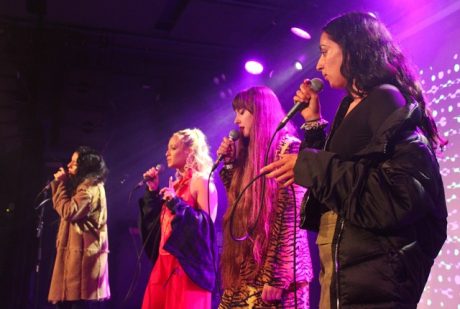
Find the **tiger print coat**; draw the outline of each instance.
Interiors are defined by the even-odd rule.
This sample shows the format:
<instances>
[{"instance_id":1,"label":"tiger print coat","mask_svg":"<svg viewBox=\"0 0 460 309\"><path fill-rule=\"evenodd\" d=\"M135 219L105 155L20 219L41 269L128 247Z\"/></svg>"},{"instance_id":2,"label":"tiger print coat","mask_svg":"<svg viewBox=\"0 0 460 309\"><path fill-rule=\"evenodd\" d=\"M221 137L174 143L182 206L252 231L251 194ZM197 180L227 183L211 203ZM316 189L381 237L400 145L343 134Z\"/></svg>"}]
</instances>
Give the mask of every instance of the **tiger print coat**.
<instances>
[{"instance_id":1,"label":"tiger print coat","mask_svg":"<svg viewBox=\"0 0 460 309\"><path fill-rule=\"evenodd\" d=\"M313 274L306 231L299 228L300 203L305 192L304 188L295 185L288 188L279 187L277 195L276 205L274 209L276 213L273 224L271 228L268 248L263 260L262 267L258 267L252 255L244 257L240 271L241 284L230 289L225 289L223 293L219 307L220 309L231 308L294 308L297 301L297 308L309 308L309 283L312 279ZM277 160L281 154L298 153L300 142L297 138L290 136L284 136L278 146L276 153ZM283 289L281 301L275 304L267 304L262 301L262 289L265 284ZM234 170L223 168L220 173L221 178L227 190L229 189ZM295 261L296 283L294 283L294 242L296 256ZM256 277L250 276L256 268L259 268ZM296 217L293 216L296 209ZM297 292L295 297L295 288Z\"/></svg>"}]
</instances>

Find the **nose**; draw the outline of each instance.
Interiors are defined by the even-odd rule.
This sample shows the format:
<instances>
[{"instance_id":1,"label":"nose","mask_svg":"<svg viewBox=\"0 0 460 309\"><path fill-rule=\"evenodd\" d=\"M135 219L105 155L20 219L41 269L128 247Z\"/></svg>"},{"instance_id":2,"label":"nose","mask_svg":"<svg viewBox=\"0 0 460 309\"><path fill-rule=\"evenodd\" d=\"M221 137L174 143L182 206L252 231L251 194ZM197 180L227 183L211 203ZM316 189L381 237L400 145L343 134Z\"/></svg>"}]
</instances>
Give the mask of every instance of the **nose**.
<instances>
[{"instance_id":1,"label":"nose","mask_svg":"<svg viewBox=\"0 0 460 309\"><path fill-rule=\"evenodd\" d=\"M322 58L321 56L318 60L317 64L316 65L316 70L318 71L322 71L322 70L324 67L322 59Z\"/></svg>"},{"instance_id":2,"label":"nose","mask_svg":"<svg viewBox=\"0 0 460 309\"><path fill-rule=\"evenodd\" d=\"M235 124L239 124L240 122L238 115L236 115L234 121Z\"/></svg>"}]
</instances>

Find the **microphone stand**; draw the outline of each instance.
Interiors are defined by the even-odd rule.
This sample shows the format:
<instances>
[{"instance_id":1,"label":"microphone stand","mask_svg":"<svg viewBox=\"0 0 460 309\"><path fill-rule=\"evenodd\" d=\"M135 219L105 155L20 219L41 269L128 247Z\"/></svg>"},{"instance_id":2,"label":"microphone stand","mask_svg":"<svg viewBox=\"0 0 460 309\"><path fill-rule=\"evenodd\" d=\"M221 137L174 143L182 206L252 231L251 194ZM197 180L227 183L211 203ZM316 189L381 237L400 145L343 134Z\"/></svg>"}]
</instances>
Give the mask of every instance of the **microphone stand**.
<instances>
[{"instance_id":1,"label":"microphone stand","mask_svg":"<svg viewBox=\"0 0 460 309\"><path fill-rule=\"evenodd\" d=\"M34 297L34 308L37 309L39 308L39 294L40 272L40 266L42 258L42 239L44 223L44 218L45 206L51 199L48 194L47 186L38 194L43 196L43 200L35 208L35 210L39 210L37 220L36 232L37 244L37 254L35 268Z\"/></svg>"}]
</instances>

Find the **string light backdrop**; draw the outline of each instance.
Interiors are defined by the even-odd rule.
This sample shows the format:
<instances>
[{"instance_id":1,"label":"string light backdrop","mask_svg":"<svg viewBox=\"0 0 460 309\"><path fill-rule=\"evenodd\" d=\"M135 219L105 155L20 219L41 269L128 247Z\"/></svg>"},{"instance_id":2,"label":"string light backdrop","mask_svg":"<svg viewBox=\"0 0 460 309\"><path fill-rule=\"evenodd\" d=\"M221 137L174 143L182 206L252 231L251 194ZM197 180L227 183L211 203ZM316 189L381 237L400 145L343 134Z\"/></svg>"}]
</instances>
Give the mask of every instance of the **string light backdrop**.
<instances>
[{"instance_id":1,"label":"string light backdrop","mask_svg":"<svg viewBox=\"0 0 460 309\"><path fill-rule=\"evenodd\" d=\"M455 53L448 59L444 59L443 64L431 66L420 71L421 81L427 97L431 104L432 112L442 136L449 141L445 151L439 155L439 162L443 178L448 211L448 218L447 239L436 260L418 308L460 308L460 218L459 209L460 187L460 68L459 53Z\"/></svg>"}]
</instances>

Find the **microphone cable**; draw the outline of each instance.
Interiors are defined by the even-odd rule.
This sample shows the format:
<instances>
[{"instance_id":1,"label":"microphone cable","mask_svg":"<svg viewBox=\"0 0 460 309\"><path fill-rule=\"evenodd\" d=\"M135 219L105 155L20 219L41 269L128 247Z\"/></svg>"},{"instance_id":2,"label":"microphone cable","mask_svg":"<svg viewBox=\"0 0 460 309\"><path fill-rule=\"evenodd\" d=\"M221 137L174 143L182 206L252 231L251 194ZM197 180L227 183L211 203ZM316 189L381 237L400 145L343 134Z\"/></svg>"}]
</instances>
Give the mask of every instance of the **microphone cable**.
<instances>
[{"instance_id":1,"label":"microphone cable","mask_svg":"<svg viewBox=\"0 0 460 309\"><path fill-rule=\"evenodd\" d=\"M218 272L217 261L218 252L214 252L215 250L212 250L213 262L214 269L216 278L215 279L216 288L219 295L222 295L221 285L220 278L220 272ZM210 218L213 225L214 227L214 223L211 216L210 205L210 184L212 176L214 170L211 169L211 170L208 176L207 189L208 213ZM216 249L218 251L217 244L216 242ZM217 212L216 214L216 220L217 218ZM210 293L213 294L213 292Z\"/></svg>"},{"instance_id":2,"label":"microphone cable","mask_svg":"<svg viewBox=\"0 0 460 309\"><path fill-rule=\"evenodd\" d=\"M152 235L153 231L151 228L145 239L142 243L140 250L136 250L136 270L133 275L127 292L123 300L123 303L126 303L130 297L131 297L137 286L139 278L140 273L142 269L141 261L142 255L145 251L146 246L148 241ZM128 198L127 204L130 205L131 203L132 195L134 191L140 187L134 187L130 192ZM142 240L141 232L142 233L139 229L139 236L140 236ZM133 238L133 242L135 245L135 242Z\"/></svg>"}]
</instances>

